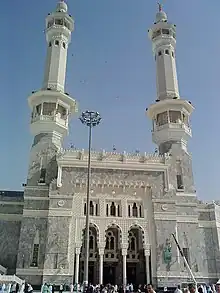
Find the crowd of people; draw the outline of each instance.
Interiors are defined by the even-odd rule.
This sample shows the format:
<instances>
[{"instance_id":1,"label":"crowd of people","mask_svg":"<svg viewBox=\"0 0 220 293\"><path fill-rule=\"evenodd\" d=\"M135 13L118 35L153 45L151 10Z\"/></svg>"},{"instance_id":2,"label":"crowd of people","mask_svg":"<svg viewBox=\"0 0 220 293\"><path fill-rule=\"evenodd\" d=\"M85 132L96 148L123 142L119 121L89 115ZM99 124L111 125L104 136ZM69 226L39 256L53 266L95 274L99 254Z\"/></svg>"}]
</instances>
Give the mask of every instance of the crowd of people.
<instances>
[{"instance_id":1,"label":"crowd of people","mask_svg":"<svg viewBox=\"0 0 220 293\"><path fill-rule=\"evenodd\" d=\"M65 292L76 293L74 292L91 293L131 293L135 292L140 293L154 293L158 292L177 293L220 293L220 282L214 285L199 284L201 285L190 284L182 288L179 284L176 289L170 289L166 287L162 288L155 289L151 284L145 285L140 285L136 286L131 283L125 287L111 284L103 285L98 284L96 285L89 284L86 288L82 284L70 285L62 284L58 286L46 283L42 285L41 290L35 290L35 292L48 293L53 293L57 292L61 293ZM24 283L21 285L15 282L12 283L0 284L0 293L33 293L33 287L28 283Z\"/></svg>"}]
</instances>

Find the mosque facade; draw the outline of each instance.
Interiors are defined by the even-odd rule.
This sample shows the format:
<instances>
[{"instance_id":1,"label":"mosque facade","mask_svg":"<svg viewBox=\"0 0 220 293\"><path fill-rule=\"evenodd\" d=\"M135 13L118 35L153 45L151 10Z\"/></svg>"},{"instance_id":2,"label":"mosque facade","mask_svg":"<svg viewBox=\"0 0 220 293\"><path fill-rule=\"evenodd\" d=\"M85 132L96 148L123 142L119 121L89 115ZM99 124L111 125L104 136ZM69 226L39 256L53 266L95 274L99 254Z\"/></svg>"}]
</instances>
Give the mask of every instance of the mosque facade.
<instances>
[{"instance_id":1,"label":"mosque facade","mask_svg":"<svg viewBox=\"0 0 220 293\"><path fill-rule=\"evenodd\" d=\"M30 153L27 181L24 187L24 193L0 192L0 265L8 269L8 273L17 275L36 286L45 282L58 284L63 283L78 283L83 281L85 251L84 244L85 215L88 208L90 215L89 248L89 281L94 284L99 283L125 284L127 283L140 284L152 283L160 287L173 286L190 281L190 275L172 237L174 233L197 281L214 282L218 281L220 270L220 206L215 202L207 204L197 198L192 169L192 157L188 150L188 141L192 136L190 117L194 109L191 102L182 98L179 93L176 66L176 26L168 21L166 13L160 8L154 24L148 33L152 44L156 68L156 78L157 97L155 102L146 109L146 114L152 121L152 139L159 151L152 154L135 154L100 151L91 153L91 162L92 170L91 179L90 202L88 207L86 201L88 151L74 149L66 150L62 148L63 137L68 134L68 126L71 115L77 112L77 102L64 90L68 47L71 40L71 34L74 29L74 22L64 1L60 1L55 11L49 14L46 19L47 55L43 85L41 89L31 94L27 99L32 112L30 124L31 132L34 138Z\"/></svg>"}]
</instances>

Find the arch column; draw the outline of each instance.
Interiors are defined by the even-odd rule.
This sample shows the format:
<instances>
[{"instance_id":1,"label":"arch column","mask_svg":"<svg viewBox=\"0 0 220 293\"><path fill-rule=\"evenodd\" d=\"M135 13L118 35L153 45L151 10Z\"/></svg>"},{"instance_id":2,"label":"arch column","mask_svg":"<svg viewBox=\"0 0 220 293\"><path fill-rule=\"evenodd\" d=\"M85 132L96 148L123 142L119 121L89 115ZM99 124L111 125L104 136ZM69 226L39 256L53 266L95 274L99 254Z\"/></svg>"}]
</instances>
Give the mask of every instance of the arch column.
<instances>
[{"instance_id":1,"label":"arch column","mask_svg":"<svg viewBox=\"0 0 220 293\"><path fill-rule=\"evenodd\" d=\"M75 284L78 284L79 282L79 270L80 256L80 252L81 248L80 247L76 247L75 254L76 252L76 257L75 272Z\"/></svg>"},{"instance_id":2,"label":"arch column","mask_svg":"<svg viewBox=\"0 0 220 293\"><path fill-rule=\"evenodd\" d=\"M127 283L127 246L122 248L123 264L123 286L125 290Z\"/></svg>"},{"instance_id":3,"label":"arch column","mask_svg":"<svg viewBox=\"0 0 220 293\"><path fill-rule=\"evenodd\" d=\"M103 268L104 252L104 247L99 247L99 284L102 285L103 283Z\"/></svg>"},{"instance_id":4,"label":"arch column","mask_svg":"<svg viewBox=\"0 0 220 293\"><path fill-rule=\"evenodd\" d=\"M146 248L145 246L144 253L145 257L146 269L146 284L150 284L151 283L150 280L150 269L149 262L150 252L150 248L148 245Z\"/></svg>"}]
</instances>

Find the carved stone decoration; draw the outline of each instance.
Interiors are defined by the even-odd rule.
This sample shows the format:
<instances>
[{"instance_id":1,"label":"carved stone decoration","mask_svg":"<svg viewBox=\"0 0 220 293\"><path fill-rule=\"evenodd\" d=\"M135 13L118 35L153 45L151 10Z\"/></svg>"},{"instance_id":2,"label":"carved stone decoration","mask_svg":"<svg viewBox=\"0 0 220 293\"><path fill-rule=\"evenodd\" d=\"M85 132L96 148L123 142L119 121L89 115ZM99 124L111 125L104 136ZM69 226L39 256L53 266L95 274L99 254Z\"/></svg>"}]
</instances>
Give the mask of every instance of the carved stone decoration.
<instances>
[{"instance_id":1,"label":"carved stone decoration","mask_svg":"<svg viewBox=\"0 0 220 293\"><path fill-rule=\"evenodd\" d=\"M162 204L164 205L161 205L161 209L164 211L167 211L168 210L168 206L166 204Z\"/></svg>"},{"instance_id":2,"label":"carved stone decoration","mask_svg":"<svg viewBox=\"0 0 220 293\"><path fill-rule=\"evenodd\" d=\"M65 201L63 200L59 200L57 204L59 207L63 207L65 203Z\"/></svg>"}]
</instances>

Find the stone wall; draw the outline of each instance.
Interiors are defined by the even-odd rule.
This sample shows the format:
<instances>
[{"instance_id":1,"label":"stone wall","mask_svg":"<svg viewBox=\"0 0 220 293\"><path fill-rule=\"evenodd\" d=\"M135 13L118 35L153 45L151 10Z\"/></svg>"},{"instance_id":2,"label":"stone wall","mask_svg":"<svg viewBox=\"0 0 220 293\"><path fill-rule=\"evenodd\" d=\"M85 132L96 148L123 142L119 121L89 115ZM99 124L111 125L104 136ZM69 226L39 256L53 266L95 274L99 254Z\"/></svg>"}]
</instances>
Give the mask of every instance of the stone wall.
<instances>
[{"instance_id":1,"label":"stone wall","mask_svg":"<svg viewBox=\"0 0 220 293\"><path fill-rule=\"evenodd\" d=\"M8 269L8 273L15 274L16 268L17 255L19 242L20 231L20 227L21 223L18 221L8 221L0 220L0 232L1 230L0 237L0 264Z\"/></svg>"}]
</instances>

